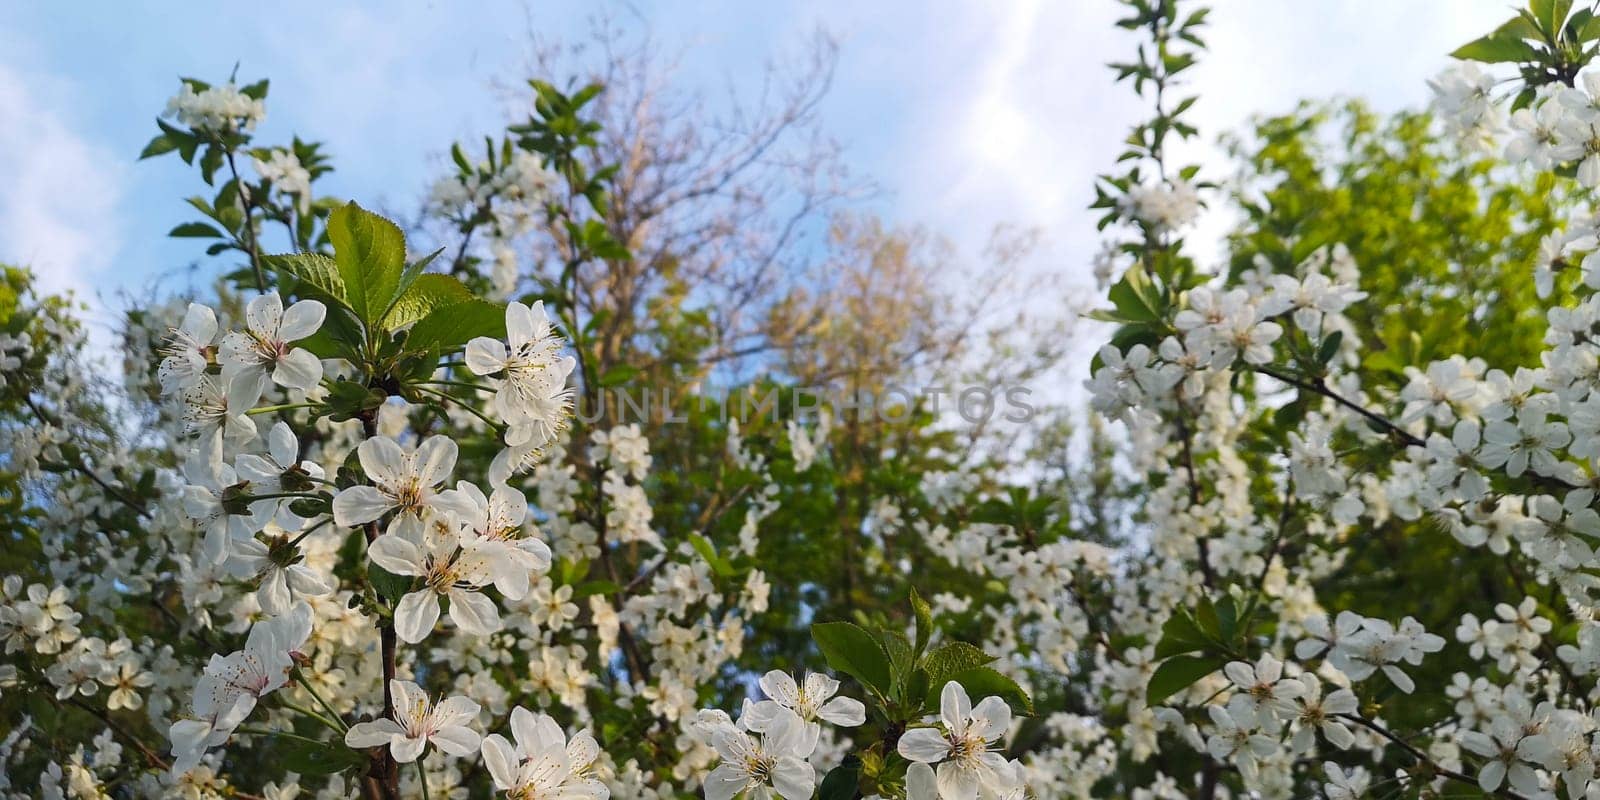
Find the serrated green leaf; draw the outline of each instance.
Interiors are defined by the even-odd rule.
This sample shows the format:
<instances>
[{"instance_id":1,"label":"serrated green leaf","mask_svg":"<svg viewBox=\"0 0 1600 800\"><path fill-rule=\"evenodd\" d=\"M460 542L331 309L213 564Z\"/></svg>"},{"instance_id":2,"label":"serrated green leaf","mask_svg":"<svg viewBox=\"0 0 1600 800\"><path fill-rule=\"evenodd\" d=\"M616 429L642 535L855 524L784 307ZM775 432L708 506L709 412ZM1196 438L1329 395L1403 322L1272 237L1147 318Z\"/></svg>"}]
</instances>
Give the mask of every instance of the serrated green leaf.
<instances>
[{"instance_id":1,"label":"serrated green leaf","mask_svg":"<svg viewBox=\"0 0 1600 800\"><path fill-rule=\"evenodd\" d=\"M879 630L879 640L890 660L892 684L896 691L902 686L914 665L915 659L911 643L904 635L895 631Z\"/></svg>"},{"instance_id":2,"label":"serrated green leaf","mask_svg":"<svg viewBox=\"0 0 1600 800\"><path fill-rule=\"evenodd\" d=\"M860 759L854 754L850 754L836 767L828 772L818 788L817 800L852 800L857 796L860 770Z\"/></svg>"},{"instance_id":3,"label":"serrated green leaf","mask_svg":"<svg viewBox=\"0 0 1600 800\"><path fill-rule=\"evenodd\" d=\"M944 681L931 681L924 704L924 710L931 712L937 711L944 686L951 681L955 681L965 689L974 705L991 696L1002 698L1015 714L1031 716L1035 713L1031 699L1014 680L987 666L979 666L957 674Z\"/></svg>"},{"instance_id":4,"label":"serrated green leaf","mask_svg":"<svg viewBox=\"0 0 1600 800\"><path fill-rule=\"evenodd\" d=\"M391 604L396 604L409 591L413 581L411 577L394 574L375 564L368 564L368 579L379 596Z\"/></svg>"},{"instance_id":5,"label":"serrated green leaf","mask_svg":"<svg viewBox=\"0 0 1600 800\"><path fill-rule=\"evenodd\" d=\"M292 254L271 255L264 258L266 265L283 272L309 285L326 298L347 305L346 287L335 260L325 255L316 253L296 253Z\"/></svg>"},{"instance_id":6,"label":"serrated green leaf","mask_svg":"<svg viewBox=\"0 0 1600 800\"><path fill-rule=\"evenodd\" d=\"M1154 322L1160 319L1163 312L1160 306L1160 292L1151 282L1148 276L1142 268L1136 265L1127 270L1119 281L1111 287L1107 297L1115 307L1118 315L1123 319L1134 322Z\"/></svg>"},{"instance_id":7,"label":"serrated green leaf","mask_svg":"<svg viewBox=\"0 0 1600 800\"><path fill-rule=\"evenodd\" d=\"M847 622L814 623L811 627L812 636L830 667L836 671L850 675L883 697L889 697L892 687L891 667L888 655L876 638L863 628Z\"/></svg>"},{"instance_id":8,"label":"serrated green leaf","mask_svg":"<svg viewBox=\"0 0 1600 800\"><path fill-rule=\"evenodd\" d=\"M332 211L325 226L335 252L334 258L346 290L346 302L362 321L370 326L387 310L398 292L405 261L404 235L395 224L351 202Z\"/></svg>"},{"instance_id":9,"label":"serrated green leaf","mask_svg":"<svg viewBox=\"0 0 1600 800\"><path fill-rule=\"evenodd\" d=\"M457 279L447 275L434 273L417 276L402 292L381 322L381 327L386 330L398 330L417 322L436 310L475 299L473 293Z\"/></svg>"},{"instance_id":10,"label":"serrated green leaf","mask_svg":"<svg viewBox=\"0 0 1600 800\"><path fill-rule=\"evenodd\" d=\"M949 642L930 652L922 662L922 667L928 671L930 684L937 686L941 686L955 675L992 662L996 659L973 645L963 642Z\"/></svg>"},{"instance_id":11,"label":"serrated green leaf","mask_svg":"<svg viewBox=\"0 0 1600 800\"><path fill-rule=\"evenodd\" d=\"M398 294L396 298L396 302L417 279L423 272L444 251L442 247L405 266L402 273L398 288Z\"/></svg>"},{"instance_id":12,"label":"serrated green leaf","mask_svg":"<svg viewBox=\"0 0 1600 800\"><path fill-rule=\"evenodd\" d=\"M153 138L140 153L138 157L141 160L164 154L178 149L180 145L179 140L169 134L161 134Z\"/></svg>"},{"instance_id":13,"label":"serrated green leaf","mask_svg":"<svg viewBox=\"0 0 1600 800\"><path fill-rule=\"evenodd\" d=\"M1322 340L1317 355L1318 363L1324 366L1328 365L1339 351L1343 337L1343 332L1336 330Z\"/></svg>"},{"instance_id":14,"label":"serrated green leaf","mask_svg":"<svg viewBox=\"0 0 1600 800\"><path fill-rule=\"evenodd\" d=\"M442 352L452 351L480 336L503 340L506 335L504 306L477 299L467 301L435 309L417 322L409 331L406 343L407 348L412 350L437 348Z\"/></svg>"}]
</instances>

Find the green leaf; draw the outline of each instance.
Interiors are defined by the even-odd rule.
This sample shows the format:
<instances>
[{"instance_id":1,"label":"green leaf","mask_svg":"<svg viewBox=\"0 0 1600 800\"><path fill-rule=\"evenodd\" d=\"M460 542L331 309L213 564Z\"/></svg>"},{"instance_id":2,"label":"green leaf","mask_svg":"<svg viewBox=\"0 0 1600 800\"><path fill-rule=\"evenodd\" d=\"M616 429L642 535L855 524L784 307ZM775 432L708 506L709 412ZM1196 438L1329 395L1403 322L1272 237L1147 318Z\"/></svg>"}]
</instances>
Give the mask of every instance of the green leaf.
<instances>
[{"instance_id":1,"label":"green leaf","mask_svg":"<svg viewBox=\"0 0 1600 800\"><path fill-rule=\"evenodd\" d=\"M334 247L336 264L347 291L347 303L362 321L370 326L386 311L397 294L405 261L404 236L398 227L388 220L365 210L352 202L331 211L326 226L328 235Z\"/></svg>"},{"instance_id":2,"label":"green leaf","mask_svg":"<svg viewBox=\"0 0 1600 800\"><path fill-rule=\"evenodd\" d=\"M347 305L345 284L335 260L323 254L311 253L269 255L263 260L268 266L283 272L309 285L322 295L342 305Z\"/></svg>"},{"instance_id":3,"label":"green leaf","mask_svg":"<svg viewBox=\"0 0 1600 800\"><path fill-rule=\"evenodd\" d=\"M1552 37L1558 34L1565 19L1571 8L1572 0L1530 0L1528 7L1537 20L1541 29Z\"/></svg>"},{"instance_id":4,"label":"green leaf","mask_svg":"<svg viewBox=\"0 0 1600 800\"><path fill-rule=\"evenodd\" d=\"M933 632L933 626L930 606L920 595L913 586L909 592L910 602L916 622L916 634L915 651L918 657L924 653Z\"/></svg>"},{"instance_id":5,"label":"green leaf","mask_svg":"<svg viewBox=\"0 0 1600 800\"><path fill-rule=\"evenodd\" d=\"M200 163L202 178L207 185L212 185L215 174L223 166L226 153L221 146L213 144L207 147Z\"/></svg>"},{"instance_id":6,"label":"green leaf","mask_svg":"<svg viewBox=\"0 0 1600 800\"><path fill-rule=\"evenodd\" d=\"M254 100L264 100L268 94L269 79L263 79L259 81L245 86L240 89L240 93Z\"/></svg>"},{"instance_id":7,"label":"green leaf","mask_svg":"<svg viewBox=\"0 0 1600 800\"><path fill-rule=\"evenodd\" d=\"M375 564L368 564L368 579L379 596L392 605L396 604L409 591L413 581L411 577L396 575Z\"/></svg>"},{"instance_id":8,"label":"green leaf","mask_svg":"<svg viewBox=\"0 0 1600 800\"><path fill-rule=\"evenodd\" d=\"M213 226L202 222L188 222L176 226L169 232L168 237L185 238L226 238L224 234Z\"/></svg>"},{"instance_id":9,"label":"green leaf","mask_svg":"<svg viewBox=\"0 0 1600 800\"><path fill-rule=\"evenodd\" d=\"M1318 363L1324 366L1328 365L1339 351L1343 337L1343 332L1336 330L1322 340L1317 355Z\"/></svg>"},{"instance_id":10,"label":"green leaf","mask_svg":"<svg viewBox=\"0 0 1600 800\"><path fill-rule=\"evenodd\" d=\"M818 789L817 800L852 800L857 796L860 770L860 759L854 753L846 756L840 764L826 774Z\"/></svg>"},{"instance_id":11,"label":"green leaf","mask_svg":"<svg viewBox=\"0 0 1600 800\"><path fill-rule=\"evenodd\" d=\"M1582 23L1577 32L1578 41L1583 42L1588 42L1596 39L1600 39L1600 16L1591 16Z\"/></svg>"},{"instance_id":12,"label":"green leaf","mask_svg":"<svg viewBox=\"0 0 1600 800\"><path fill-rule=\"evenodd\" d=\"M892 683L897 692L905 682L914 665L915 659L910 641L903 634L896 631L878 630L879 640L890 660Z\"/></svg>"},{"instance_id":13,"label":"green leaf","mask_svg":"<svg viewBox=\"0 0 1600 800\"><path fill-rule=\"evenodd\" d=\"M344 358L351 361L358 360L361 346L364 340L362 329L350 310L341 303L332 300L321 328L310 336L301 340L296 344L320 358ZM309 284L301 283L294 288L302 295L318 293L313 291L307 291Z\"/></svg>"},{"instance_id":14,"label":"green leaf","mask_svg":"<svg viewBox=\"0 0 1600 800\"><path fill-rule=\"evenodd\" d=\"M1489 35L1494 37L1542 40L1543 35L1538 23L1531 14L1524 11L1519 13L1498 27Z\"/></svg>"},{"instance_id":15,"label":"green leaf","mask_svg":"<svg viewBox=\"0 0 1600 800\"><path fill-rule=\"evenodd\" d=\"M574 588L572 599L576 600L595 595L610 595L621 591L622 587L612 581L597 580L577 584Z\"/></svg>"},{"instance_id":16,"label":"green leaf","mask_svg":"<svg viewBox=\"0 0 1600 800\"><path fill-rule=\"evenodd\" d=\"M1162 635L1155 648L1155 657L1162 658L1200 650L1208 646L1210 642L1192 616L1185 610L1177 609L1163 626Z\"/></svg>"},{"instance_id":17,"label":"green leaf","mask_svg":"<svg viewBox=\"0 0 1600 800\"><path fill-rule=\"evenodd\" d=\"M1480 38L1458 48L1450 54L1453 58L1490 63L1500 63L1515 62L1522 63L1538 61L1539 51L1521 38L1492 34Z\"/></svg>"},{"instance_id":18,"label":"green leaf","mask_svg":"<svg viewBox=\"0 0 1600 800\"><path fill-rule=\"evenodd\" d=\"M329 775L360 766L367 762L367 757L337 741L320 744L296 739L278 738L278 744L273 748L278 764L287 770L305 775Z\"/></svg>"},{"instance_id":19,"label":"green leaf","mask_svg":"<svg viewBox=\"0 0 1600 800\"><path fill-rule=\"evenodd\" d=\"M408 288L412 285L423 272L438 256L445 251L442 247L406 266L402 272L398 288L399 295L403 295ZM395 302L398 302L398 295Z\"/></svg>"},{"instance_id":20,"label":"green leaf","mask_svg":"<svg viewBox=\"0 0 1600 800\"><path fill-rule=\"evenodd\" d=\"M343 380L332 383L325 401L331 419L337 422L355 418L365 412L377 408L387 399L384 392L354 381Z\"/></svg>"},{"instance_id":21,"label":"green leaf","mask_svg":"<svg viewBox=\"0 0 1600 800\"><path fill-rule=\"evenodd\" d=\"M974 705L991 696L1000 698L1017 714L1031 716L1035 713L1032 701L1015 681L987 666L979 666L957 674L944 681L931 681L923 708L931 711L939 708L941 695L944 687L949 681L955 681L965 689Z\"/></svg>"},{"instance_id":22,"label":"green leaf","mask_svg":"<svg viewBox=\"0 0 1600 800\"><path fill-rule=\"evenodd\" d=\"M1159 292L1149 279L1143 268L1136 265L1127 270L1121 280L1110 289L1108 296L1122 319L1135 322L1153 322L1159 320L1162 315Z\"/></svg>"},{"instance_id":23,"label":"green leaf","mask_svg":"<svg viewBox=\"0 0 1600 800\"><path fill-rule=\"evenodd\" d=\"M876 691L882 698L891 694L891 665L887 654L877 640L865 629L848 622L814 623L811 627L812 636L830 667L836 671L853 676L865 686Z\"/></svg>"},{"instance_id":24,"label":"green leaf","mask_svg":"<svg viewBox=\"0 0 1600 800\"><path fill-rule=\"evenodd\" d=\"M432 310L410 329L407 339L407 349L425 349L437 347L441 352L452 351L481 336L502 340L506 335L504 306L477 299L473 299Z\"/></svg>"},{"instance_id":25,"label":"green leaf","mask_svg":"<svg viewBox=\"0 0 1600 800\"><path fill-rule=\"evenodd\" d=\"M180 141L169 134L161 134L151 139L138 156L140 160L164 154L180 148Z\"/></svg>"},{"instance_id":26,"label":"green leaf","mask_svg":"<svg viewBox=\"0 0 1600 800\"><path fill-rule=\"evenodd\" d=\"M978 648L965 642L950 642L930 652L921 664L928 672L931 685L942 687L944 683L956 675L977 667L986 665L994 661L995 657L988 655Z\"/></svg>"},{"instance_id":27,"label":"green leaf","mask_svg":"<svg viewBox=\"0 0 1600 800\"><path fill-rule=\"evenodd\" d=\"M729 577L735 573L734 567L726 558L717 553L711 542L704 536L698 533L691 533L689 537L690 543L696 551L708 564L718 576Z\"/></svg>"},{"instance_id":28,"label":"green leaf","mask_svg":"<svg viewBox=\"0 0 1600 800\"><path fill-rule=\"evenodd\" d=\"M388 330L400 329L417 322L436 310L475 299L472 291L454 277L436 273L417 276L400 294L381 323L381 327Z\"/></svg>"},{"instance_id":29,"label":"green leaf","mask_svg":"<svg viewBox=\"0 0 1600 800\"><path fill-rule=\"evenodd\" d=\"M931 683L926 670L919 667L913 670L906 682L903 692L903 697L907 699L926 698L928 694ZM921 708L909 708L904 712L907 718L913 718L921 713Z\"/></svg>"},{"instance_id":30,"label":"green leaf","mask_svg":"<svg viewBox=\"0 0 1600 800\"><path fill-rule=\"evenodd\" d=\"M312 518L331 512L331 503L325 495L312 498L299 498L289 504L290 511L301 517Z\"/></svg>"},{"instance_id":31,"label":"green leaf","mask_svg":"<svg viewBox=\"0 0 1600 800\"><path fill-rule=\"evenodd\" d=\"M1222 667L1224 659L1213 656L1198 656L1180 655L1167 659L1159 665L1153 674L1147 688L1146 702L1150 706L1157 705Z\"/></svg>"}]
</instances>

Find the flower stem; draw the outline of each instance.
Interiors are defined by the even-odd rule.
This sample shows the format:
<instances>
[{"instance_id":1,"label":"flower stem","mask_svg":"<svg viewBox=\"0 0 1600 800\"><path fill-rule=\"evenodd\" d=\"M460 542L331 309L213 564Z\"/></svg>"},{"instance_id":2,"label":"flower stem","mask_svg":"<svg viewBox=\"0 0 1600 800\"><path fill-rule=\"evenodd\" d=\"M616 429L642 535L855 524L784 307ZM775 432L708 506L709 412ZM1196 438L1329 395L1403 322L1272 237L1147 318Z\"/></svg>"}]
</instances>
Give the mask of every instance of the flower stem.
<instances>
[{"instance_id":1,"label":"flower stem","mask_svg":"<svg viewBox=\"0 0 1600 800\"><path fill-rule=\"evenodd\" d=\"M261 728L239 727L234 730L238 733L285 738L301 741L320 746L327 746L326 742L321 741L289 732Z\"/></svg>"},{"instance_id":2,"label":"flower stem","mask_svg":"<svg viewBox=\"0 0 1600 800\"><path fill-rule=\"evenodd\" d=\"M305 402L307 403L290 403L264 406L251 409L244 413L248 415L253 415L271 413L279 411L315 407L316 403Z\"/></svg>"},{"instance_id":3,"label":"flower stem","mask_svg":"<svg viewBox=\"0 0 1600 800\"><path fill-rule=\"evenodd\" d=\"M289 709L304 715L341 734L346 730L340 725L318 713L300 706L289 701L280 699L281 705Z\"/></svg>"},{"instance_id":4,"label":"flower stem","mask_svg":"<svg viewBox=\"0 0 1600 800\"><path fill-rule=\"evenodd\" d=\"M315 689L297 668L293 673L293 677L313 698L316 702L338 726L340 732L348 732L348 727L340 716Z\"/></svg>"}]
</instances>

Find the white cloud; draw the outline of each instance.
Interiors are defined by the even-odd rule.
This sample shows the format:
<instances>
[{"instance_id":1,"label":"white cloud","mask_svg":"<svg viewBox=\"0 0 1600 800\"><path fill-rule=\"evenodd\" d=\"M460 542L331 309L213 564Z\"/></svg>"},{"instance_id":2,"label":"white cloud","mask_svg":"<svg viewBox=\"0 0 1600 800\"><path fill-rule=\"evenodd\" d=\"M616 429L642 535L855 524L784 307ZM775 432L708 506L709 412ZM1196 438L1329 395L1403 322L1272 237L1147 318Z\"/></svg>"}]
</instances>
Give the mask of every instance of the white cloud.
<instances>
[{"instance_id":1,"label":"white cloud","mask_svg":"<svg viewBox=\"0 0 1600 800\"><path fill-rule=\"evenodd\" d=\"M118 208L125 182L126 158L90 141L75 128L68 114L72 100L71 88L0 63L0 163L0 247L0 259L32 268L48 291L77 290L83 300L94 302L93 289L115 261L121 237Z\"/></svg>"},{"instance_id":2,"label":"white cloud","mask_svg":"<svg viewBox=\"0 0 1600 800\"><path fill-rule=\"evenodd\" d=\"M1114 3L999 0L978 7L946 3L908 27L882 27L851 42L878 48L877 62L914 64L891 74L912 115L902 146L885 153L889 163L867 166L885 177L901 219L924 223L952 238L965 252L976 253L997 221L1035 227L1046 233L1046 243L1030 266L1063 288L1092 286L1090 261L1098 246L1097 215L1088 209L1095 174L1112 170L1130 126L1149 113L1129 84L1114 84L1106 62L1132 60L1138 37L1113 26L1122 9ZM1214 143L1218 135L1243 128L1254 114L1288 112L1299 99L1359 95L1383 110L1421 106L1429 97L1424 80L1448 64L1448 51L1510 16L1502 2L1461 2L1442 15L1437 4L1419 0L1319 5L1313 15L1308 4L1266 0L1230 0L1215 5L1204 34L1210 47L1176 92L1177 96L1201 95L1189 119L1201 128L1202 142L1178 149L1177 156L1206 163L1211 177L1221 177L1226 161ZM1229 220L1213 213L1190 238L1203 262L1213 257ZM1038 303L1060 305L1060 297L1037 296ZM850 74L841 74L841 87L849 91ZM1088 357L1068 362L1080 370Z\"/></svg>"}]
</instances>

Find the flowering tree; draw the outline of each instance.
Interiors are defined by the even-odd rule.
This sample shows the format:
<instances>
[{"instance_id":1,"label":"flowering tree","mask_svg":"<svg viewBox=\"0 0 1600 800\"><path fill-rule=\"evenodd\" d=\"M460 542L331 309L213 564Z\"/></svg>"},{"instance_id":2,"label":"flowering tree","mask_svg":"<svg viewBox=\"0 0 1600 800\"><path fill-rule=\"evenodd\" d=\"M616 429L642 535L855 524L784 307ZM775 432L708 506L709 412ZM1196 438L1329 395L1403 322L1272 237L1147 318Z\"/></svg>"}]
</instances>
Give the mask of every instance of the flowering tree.
<instances>
[{"instance_id":1,"label":"flowering tree","mask_svg":"<svg viewBox=\"0 0 1600 800\"><path fill-rule=\"evenodd\" d=\"M1592 11L1563 2L1534 2L1498 30L1456 51L1461 60L1520 64L1519 82L1501 97L1495 80L1468 63L1432 82L1444 128L1478 159L1444 183L1426 149L1363 153L1327 194L1294 120L1267 125L1261 155L1288 179L1246 195L1251 218L1227 269L1209 272L1184 255L1180 233L1196 210L1195 170L1166 164L1164 136L1192 134L1166 93L1199 44L1189 33L1203 13L1180 17L1172 4L1135 4L1128 25L1149 30L1148 58L1122 69L1156 101L1156 117L1132 136L1128 172L1104 179L1098 205L1123 232L1105 258L1122 277L1109 291L1116 336L1100 353L1090 386L1097 410L1128 422L1134 462L1150 470L1149 560L1117 565L1129 579L1106 625L1112 638L1098 655L1109 675L1140 672L1142 685L1121 706L1127 737L1145 739L1134 759L1158 764L1154 796L1213 796L1227 789L1264 795L1585 797L1594 791L1592 536L1596 535L1589 423L1594 230L1582 198L1600 176L1588 174L1595 85L1582 72L1600 32ZM1385 250L1393 242L1425 243L1428 232L1378 237L1351 219L1393 200L1405 209L1394 225L1420 227L1522 216L1533 228L1446 233L1449 249ZM1503 134L1504 104L1512 108L1506 158L1541 173L1531 194L1499 191L1485 211L1475 191ZM1409 186L1437 188L1385 197L1383 162L1410 157ZM1168 737L1199 756L1176 773L1162 763ZM1497 241L1506 251L1476 252L1463 242ZM1400 265L1430 251L1442 264ZM1400 131L1414 146L1427 128ZM1525 312L1538 304L1549 308L1540 322ZM1341 232L1365 236L1344 247Z\"/></svg>"},{"instance_id":2,"label":"flowering tree","mask_svg":"<svg viewBox=\"0 0 1600 800\"><path fill-rule=\"evenodd\" d=\"M775 478L814 470L825 434L792 422L760 440L722 416L718 441L682 481L649 483L680 525L662 526L646 491L654 457L637 424L604 425L575 416L576 399L597 403L639 371L602 356L617 343L595 341L608 317L586 301L612 265L631 260L608 217L615 169L595 166L598 125L584 114L599 86L568 93L536 81L535 114L472 163L455 147L457 169L432 191L432 212L458 224L463 254L472 235L541 236L550 259L519 279L476 259L414 253L397 225L356 205L318 196L315 182L331 168L314 142L267 148L254 141L268 86L184 80L144 156L174 154L195 165L215 194L189 200L199 217L171 234L209 240L208 254L239 258L210 303L178 302L132 311L123 338L129 356L120 386L97 371L66 300L34 297L26 272L7 272L7 442L14 551L8 549L4 609L7 790L56 796L447 796L586 797L756 793L852 795L858 786L900 787L913 762L935 783L1018 786L1017 769L995 749L1011 706L1027 709L1027 695L974 646L935 634L926 603L900 595L901 626L818 622L808 651L854 682L849 693L824 672L767 670L757 702L733 718L701 705L730 705L754 679L744 661L748 621L770 608L761 530L782 499ZM949 730L974 739L960 750L897 747L902 733L933 734L941 707Z\"/></svg>"},{"instance_id":3,"label":"flowering tree","mask_svg":"<svg viewBox=\"0 0 1600 800\"><path fill-rule=\"evenodd\" d=\"M612 163L607 141L648 142L648 129L607 137L595 109L603 89L533 82L533 112L471 158L463 146L428 198L429 224L455 236L430 253L391 220L318 192L331 164L314 141L256 142L269 85L183 81L144 156L178 155L209 188L174 234L235 265L206 298L150 303L127 314L119 371L90 350L70 299L38 296L26 271L7 269L0 284L0 485L7 546L0 550L0 789L15 797L845 798L1595 796L1597 755L1596 470L1600 232L1584 200L1600 179L1600 81L1583 72L1600 38L1595 10L1541 0L1455 56L1519 69L1504 85L1467 62L1434 82L1438 111L1378 124L1360 107L1266 119L1233 147L1255 177L1229 191L1170 159L1173 138L1193 138L1182 77L1201 55L1205 12L1168 0L1127 0L1122 27L1148 40L1116 74L1154 104L1113 173L1097 182L1111 341L1096 356L1088 386L1095 415L1088 467L996 461L915 401L893 423L864 416L740 420L743 399L788 403L807 387L772 376L694 401L716 413L669 425L660 409L635 423L588 415L615 389L700 380L731 351L715 330L771 329L785 369L821 380L843 364L853 386L880 384L937 338L878 308L870 277L903 285L910 260L874 267L847 290L850 324L812 327L792 303L717 324L675 276L674 236L648 220L705 221L689 207L663 215L627 191L650 168ZM1222 265L1197 263L1182 236L1205 202L1243 210ZM853 252L877 265L905 241L841 221ZM744 196L720 198L711 218L756 212ZM1330 148L1327 119L1348 123Z\"/></svg>"}]
</instances>

